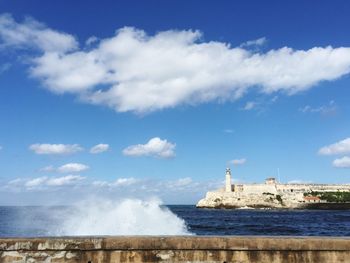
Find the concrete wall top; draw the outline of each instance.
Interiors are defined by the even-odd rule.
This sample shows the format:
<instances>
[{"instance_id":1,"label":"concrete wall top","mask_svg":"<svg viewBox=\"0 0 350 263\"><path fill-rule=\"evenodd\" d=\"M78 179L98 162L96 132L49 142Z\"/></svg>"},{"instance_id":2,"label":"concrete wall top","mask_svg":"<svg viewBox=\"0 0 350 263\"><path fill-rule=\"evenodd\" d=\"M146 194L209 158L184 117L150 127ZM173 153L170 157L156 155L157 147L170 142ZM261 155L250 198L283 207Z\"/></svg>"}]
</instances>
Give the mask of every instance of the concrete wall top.
<instances>
[{"instance_id":1,"label":"concrete wall top","mask_svg":"<svg viewBox=\"0 0 350 263\"><path fill-rule=\"evenodd\" d=\"M311 251L350 251L350 238L343 237L339 238L333 237L288 237L236 236L138 236L120 236L118 237L71 237L49 238L6 238L0 239L0 251L15 251L19 250L26 251L55 251L68 250L72 251L77 250L87 251L102 250L193 250L240 250L244 251L255 250L260 250Z\"/></svg>"}]
</instances>

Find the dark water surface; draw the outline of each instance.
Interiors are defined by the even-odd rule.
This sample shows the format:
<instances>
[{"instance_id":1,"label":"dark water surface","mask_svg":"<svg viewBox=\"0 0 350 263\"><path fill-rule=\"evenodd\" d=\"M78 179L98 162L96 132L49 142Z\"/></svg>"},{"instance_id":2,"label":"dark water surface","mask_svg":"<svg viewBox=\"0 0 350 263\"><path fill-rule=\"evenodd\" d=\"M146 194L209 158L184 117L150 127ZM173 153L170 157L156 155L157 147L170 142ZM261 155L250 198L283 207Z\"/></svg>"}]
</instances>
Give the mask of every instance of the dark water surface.
<instances>
[{"instance_id":1,"label":"dark water surface","mask_svg":"<svg viewBox=\"0 0 350 263\"><path fill-rule=\"evenodd\" d=\"M240 209L236 210L208 209L197 209L193 206L169 206L171 210L186 221L190 231L198 235L282 235L291 236L295 235L308 236L350 236L350 210L246 210Z\"/></svg>"},{"instance_id":2,"label":"dark water surface","mask_svg":"<svg viewBox=\"0 0 350 263\"><path fill-rule=\"evenodd\" d=\"M239 210L220 210L198 209L193 206L177 205L167 207L179 217L185 220L189 231L197 235L281 235L292 236L296 235L309 236L350 236L350 210L341 210L326 211L316 210ZM71 207L58 206L52 207L8 207L0 207L0 237L27 236L47 236L54 235L55 228L59 228L61 223L63 222L62 217Z\"/></svg>"}]
</instances>

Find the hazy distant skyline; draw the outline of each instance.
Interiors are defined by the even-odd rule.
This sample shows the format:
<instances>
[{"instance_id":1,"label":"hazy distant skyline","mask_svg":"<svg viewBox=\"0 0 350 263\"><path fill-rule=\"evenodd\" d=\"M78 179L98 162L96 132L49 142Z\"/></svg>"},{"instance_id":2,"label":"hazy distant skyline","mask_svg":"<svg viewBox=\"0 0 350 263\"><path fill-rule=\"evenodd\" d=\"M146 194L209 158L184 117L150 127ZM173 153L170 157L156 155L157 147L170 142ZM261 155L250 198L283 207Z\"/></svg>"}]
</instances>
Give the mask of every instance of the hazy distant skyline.
<instances>
[{"instance_id":1,"label":"hazy distant skyline","mask_svg":"<svg viewBox=\"0 0 350 263\"><path fill-rule=\"evenodd\" d=\"M207 1L76 1L45 2L33 0L23 2L5 0L0 3L0 128L0 204L59 204L81 199L85 196L131 197L144 198L157 195L166 203L194 203L209 190L223 185L225 166L231 165L233 180L243 182L262 182L266 177L277 176L278 168L282 182L350 183L350 38L348 34L350 4L346 1L320 2L316 5L302 1L279 2L241 1L223 1L219 4Z\"/></svg>"}]
</instances>

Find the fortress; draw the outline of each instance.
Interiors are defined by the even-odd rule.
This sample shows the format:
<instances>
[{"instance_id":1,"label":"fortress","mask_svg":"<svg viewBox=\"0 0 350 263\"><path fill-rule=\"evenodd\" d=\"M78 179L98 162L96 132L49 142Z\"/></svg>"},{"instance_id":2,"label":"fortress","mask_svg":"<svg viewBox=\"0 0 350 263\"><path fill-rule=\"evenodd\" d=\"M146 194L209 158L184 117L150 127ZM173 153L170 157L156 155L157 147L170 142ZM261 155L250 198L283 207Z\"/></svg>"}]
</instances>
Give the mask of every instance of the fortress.
<instances>
[{"instance_id":1,"label":"fortress","mask_svg":"<svg viewBox=\"0 0 350 263\"><path fill-rule=\"evenodd\" d=\"M277 182L275 178L266 178L265 183L257 184L231 184L231 170L227 167L225 178L225 187L214 191L207 192L206 197L198 202L197 207L202 208L281 208L290 209L294 208L301 209L350 209L350 184L284 184Z\"/></svg>"}]
</instances>

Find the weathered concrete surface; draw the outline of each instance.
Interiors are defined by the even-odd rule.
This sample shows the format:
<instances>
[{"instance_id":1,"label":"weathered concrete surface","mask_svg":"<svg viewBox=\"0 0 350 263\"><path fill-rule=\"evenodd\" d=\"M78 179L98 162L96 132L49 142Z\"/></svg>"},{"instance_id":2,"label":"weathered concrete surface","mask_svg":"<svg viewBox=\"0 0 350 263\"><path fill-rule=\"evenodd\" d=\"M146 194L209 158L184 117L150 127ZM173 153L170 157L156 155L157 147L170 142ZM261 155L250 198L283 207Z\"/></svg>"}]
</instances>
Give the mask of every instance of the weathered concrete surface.
<instances>
[{"instance_id":1,"label":"weathered concrete surface","mask_svg":"<svg viewBox=\"0 0 350 263\"><path fill-rule=\"evenodd\" d=\"M270 263L277 262L318 262L350 262L350 238L325 238L315 237L311 238L299 237L208 237L185 236L165 237L134 237L106 237L56 238L0 239L0 263L45 262L93 263L130 262L237 262L255 262Z\"/></svg>"}]
</instances>

